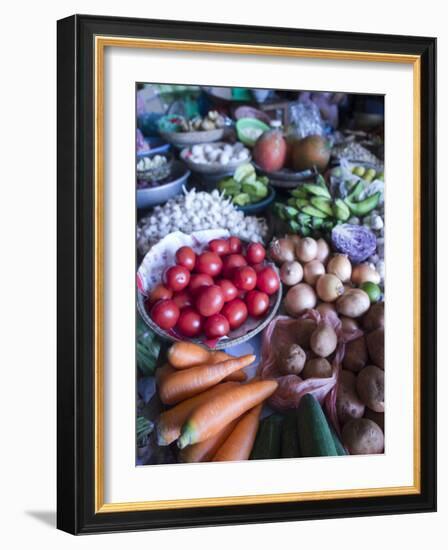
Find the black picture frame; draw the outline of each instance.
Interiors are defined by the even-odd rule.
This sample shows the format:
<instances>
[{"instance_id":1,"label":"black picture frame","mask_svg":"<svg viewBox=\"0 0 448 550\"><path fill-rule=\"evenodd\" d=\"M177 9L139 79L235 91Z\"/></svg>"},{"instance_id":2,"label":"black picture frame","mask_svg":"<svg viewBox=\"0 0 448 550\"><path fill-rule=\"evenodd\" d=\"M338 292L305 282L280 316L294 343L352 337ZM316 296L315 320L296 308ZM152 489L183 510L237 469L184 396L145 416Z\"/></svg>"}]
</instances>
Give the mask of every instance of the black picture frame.
<instances>
[{"instance_id":1,"label":"black picture frame","mask_svg":"<svg viewBox=\"0 0 448 550\"><path fill-rule=\"evenodd\" d=\"M58 428L57 487L58 495L57 528L74 534L168 528L363 516L436 511L436 42L434 38L201 23L75 15L57 22L58 71L57 82L58 101L57 116L58 152L57 157L58 207L58 361L57 404ZM419 55L421 59L421 354L422 361L421 378L421 490L420 494L301 502L239 505L164 510L94 513L94 410L95 400L93 371L94 351L94 184L94 39L96 35L235 43L303 48Z\"/></svg>"}]
</instances>

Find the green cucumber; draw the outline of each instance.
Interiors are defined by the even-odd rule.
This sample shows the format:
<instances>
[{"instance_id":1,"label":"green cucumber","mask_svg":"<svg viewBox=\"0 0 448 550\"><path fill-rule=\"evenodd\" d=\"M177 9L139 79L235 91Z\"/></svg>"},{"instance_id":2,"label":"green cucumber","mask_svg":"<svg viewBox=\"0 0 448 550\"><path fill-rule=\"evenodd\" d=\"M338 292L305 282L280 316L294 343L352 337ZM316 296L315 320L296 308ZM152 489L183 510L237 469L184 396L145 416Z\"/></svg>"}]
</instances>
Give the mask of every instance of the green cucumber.
<instances>
[{"instance_id":1,"label":"green cucumber","mask_svg":"<svg viewBox=\"0 0 448 550\"><path fill-rule=\"evenodd\" d=\"M347 455L347 453L338 436L335 430L331 424L328 425L330 425L330 429L333 440L337 453L339 456L343 456Z\"/></svg>"},{"instance_id":2,"label":"green cucumber","mask_svg":"<svg viewBox=\"0 0 448 550\"><path fill-rule=\"evenodd\" d=\"M275 413L261 421L250 457L251 460L269 459L280 458L283 416Z\"/></svg>"},{"instance_id":3,"label":"green cucumber","mask_svg":"<svg viewBox=\"0 0 448 550\"><path fill-rule=\"evenodd\" d=\"M305 394L300 401L298 409L298 429L301 451L304 457L325 456L336 456L338 455L328 423L324 413L319 403L312 394Z\"/></svg>"},{"instance_id":4,"label":"green cucumber","mask_svg":"<svg viewBox=\"0 0 448 550\"><path fill-rule=\"evenodd\" d=\"M281 446L281 458L292 458L301 456L297 424L297 410L293 410L288 412L285 416L282 429Z\"/></svg>"}]
</instances>

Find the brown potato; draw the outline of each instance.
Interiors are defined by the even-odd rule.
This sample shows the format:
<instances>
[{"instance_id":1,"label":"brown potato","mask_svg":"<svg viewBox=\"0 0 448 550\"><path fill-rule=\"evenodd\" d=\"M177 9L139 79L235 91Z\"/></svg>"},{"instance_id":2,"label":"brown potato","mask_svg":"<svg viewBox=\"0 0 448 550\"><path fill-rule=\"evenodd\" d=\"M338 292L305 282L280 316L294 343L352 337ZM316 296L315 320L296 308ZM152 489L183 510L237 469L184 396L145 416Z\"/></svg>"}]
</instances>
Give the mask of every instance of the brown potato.
<instances>
[{"instance_id":1,"label":"brown potato","mask_svg":"<svg viewBox=\"0 0 448 550\"><path fill-rule=\"evenodd\" d=\"M337 346L337 336L333 328L329 325L325 324L320 324L313 332L310 339L310 347L315 354L320 357L327 357L332 354L335 350Z\"/></svg>"},{"instance_id":2,"label":"brown potato","mask_svg":"<svg viewBox=\"0 0 448 550\"><path fill-rule=\"evenodd\" d=\"M281 369L284 374L292 374L299 375L304 368L306 360L306 354L302 347L294 343L289 349L286 360L281 362Z\"/></svg>"},{"instance_id":3,"label":"brown potato","mask_svg":"<svg viewBox=\"0 0 448 550\"><path fill-rule=\"evenodd\" d=\"M379 367L384 370L384 328L378 328L372 332L367 335L366 339L368 351L370 358L373 363Z\"/></svg>"},{"instance_id":4,"label":"brown potato","mask_svg":"<svg viewBox=\"0 0 448 550\"><path fill-rule=\"evenodd\" d=\"M369 419L365 418L359 418L351 420L344 425L342 429L342 440L349 453L353 455L376 454L382 453L384 449L384 435L381 429L376 423Z\"/></svg>"},{"instance_id":5,"label":"brown potato","mask_svg":"<svg viewBox=\"0 0 448 550\"><path fill-rule=\"evenodd\" d=\"M306 379L311 378L328 378L332 376L332 367L327 359L318 357L319 358L314 358L307 361L303 370L302 374L302 378Z\"/></svg>"},{"instance_id":6,"label":"brown potato","mask_svg":"<svg viewBox=\"0 0 448 550\"><path fill-rule=\"evenodd\" d=\"M369 365L362 369L359 373L356 380L356 389L360 398L365 405L376 412L384 412L384 371L373 365Z\"/></svg>"},{"instance_id":7,"label":"brown potato","mask_svg":"<svg viewBox=\"0 0 448 550\"><path fill-rule=\"evenodd\" d=\"M295 323L295 327L296 341L298 345L305 349L309 349L310 345L310 341L311 335L315 329L317 325L315 321L311 319L298 319Z\"/></svg>"},{"instance_id":8,"label":"brown potato","mask_svg":"<svg viewBox=\"0 0 448 550\"><path fill-rule=\"evenodd\" d=\"M341 325L341 329L345 332L349 332L347 333L353 332L359 328L359 324L358 323L355 319L343 316L340 316Z\"/></svg>"},{"instance_id":9,"label":"brown potato","mask_svg":"<svg viewBox=\"0 0 448 550\"><path fill-rule=\"evenodd\" d=\"M370 332L379 328L384 328L384 302L378 302L370 307L370 308L364 316L362 321L364 329L368 332Z\"/></svg>"},{"instance_id":10,"label":"brown potato","mask_svg":"<svg viewBox=\"0 0 448 550\"><path fill-rule=\"evenodd\" d=\"M385 416L384 412L380 413L372 410L367 407L366 406L364 417L369 419L375 422L382 430L384 434L385 419L384 421Z\"/></svg>"},{"instance_id":11,"label":"brown potato","mask_svg":"<svg viewBox=\"0 0 448 550\"><path fill-rule=\"evenodd\" d=\"M339 314L352 318L356 318L361 316L368 311L370 304L370 300L366 292L360 289L354 288L352 289L348 289L336 300L336 309Z\"/></svg>"},{"instance_id":12,"label":"brown potato","mask_svg":"<svg viewBox=\"0 0 448 550\"><path fill-rule=\"evenodd\" d=\"M342 364L344 368L353 372L359 372L367 364L368 358L366 342L364 335L358 338L347 343L345 348L345 352Z\"/></svg>"},{"instance_id":13,"label":"brown potato","mask_svg":"<svg viewBox=\"0 0 448 550\"><path fill-rule=\"evenodd\" d=\"M336 400L336 409L339 420L342 425L354 418L360 418L364 415L365 407L364 403L360 399L356 391L356 376L351 372L343 369L340 374L339 383Z\"/></svg>"}]
</instances>

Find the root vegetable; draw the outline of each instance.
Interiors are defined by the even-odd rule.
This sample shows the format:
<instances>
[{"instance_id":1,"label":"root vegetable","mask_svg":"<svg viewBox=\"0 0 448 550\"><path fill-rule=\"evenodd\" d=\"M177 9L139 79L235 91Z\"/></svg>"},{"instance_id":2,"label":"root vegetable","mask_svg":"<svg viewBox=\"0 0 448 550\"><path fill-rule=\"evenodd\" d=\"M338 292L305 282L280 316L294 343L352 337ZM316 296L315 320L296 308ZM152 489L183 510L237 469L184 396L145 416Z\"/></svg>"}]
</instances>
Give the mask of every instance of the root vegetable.
<instances>
[{"instance_id":1,"label":"root vegetable","mask_svg":"<svg viewBox=\"0 0 448 550\"><path fill-rule=\"evenodd\" d=\"M345 332L353 332L359 328L359 326L358 322L354 319L348 317L342 316L340 316L341 325L341 329Z\"/></svg>"},{"instance_id":2,"label":"root vegetable","mask_svg":"<svg viewBox=\"0 0 448 550\"><path fill-rule=\"evenodd\" d=\"M320 276L317 280L316 285L316 290L317 294L322 301L327 302L333 302L344 293L344 288L342 283L335 275L331 274L325 274Z\"/></svg>"},{"instance_id":3,"label":"root vegetable","mask_svg":"<svg viewBox=\"0 0 448 550\"><path fill-rule=\"evenodd\" d=\"M380 427L384 434L384 425L385 427L384 419L384 412L380 413L374 411L366 407L364 417L369 419L373 421Z\"/></svg>"},{"instance_id":4,"label":"root vegetable","mask_svg":"<svg viewBox=\"0 0 448 550\"><path fill-rule=\"evenodd\" d=\"M288 286L292 286L297 284L301 282L303 275L304 271L301 264L296 261L289 261L282 264L280 271L280 278L283 283Z\"/></svg>"},{"instance_id":5,"label":"root vegetable","mask_svg":"<svg viewBox=\"0 0 448 550\"><path fill-rule=\"evenodd\" d=\"M295 324L296 343L305 349L310 349L310 341L311 335L314 331L317 325L315 321L311 319L298 319Z\"/></svg>"},{"instance_id":6,"label":"root vegetable","mask_svg":"<svg viewBox=\"0 0 448 550\"><path fill-rule=\"evenodd\" d=\"M364 415L365 407L364 403L360 399L356 391L356 377L351 371L341 370L336 402L336 409L339 420L342 425L354 418L360 418Z\"/></svg>"},{"instance_id":7,"label":"root vegetable","mask_svg":"<svg viewBox=\"0 0 448 550\"><path fill-rule=\"evenodd\" d=\"M364 335L347 343L345 348L345 352L343 360L343 367L346 369L356 373L360 371L367 364L368 358L366 342Z\"/></svg>"},{"instance_id":8,"label":"root vegetable","mask_svg":"<svg viewBox=\"0 0 448 550\"><path fill-rule=\"evenodd\" d=\"M284 302L285 307L288 313L293 316L299 315L307 310L315 307L317 300L316 295L312 287L305 283L300 283L288 289Z\"/></svg>"},{"instance_id":9,"label":"root vegetable","mask_svg":"<svg viewBox=\"0 0 448 550\"><path fill-rule=\"evenodd\" d=\"M320 357L327 357L332 354L335 350L337 346L337 336L334 330L330 325L326 324L322 324L318 326L312 334L310 340L310 346L313 352Z\"/></svg>"},{"instance_id":10,"label":"root vegetable","mask_svg":"<svg viewBox=\"0 0 448 550\"><path fill-rule=\"evenodd\" d=\"M306 359L306 354L302 347L294 343L289 349L288 354L285 361L282 362L281 369L283 373L288 374L292 374L299 375L302 371L305 365Z\"/></svg>"},{"instance_id":11,"label":"root vegetable","mask_svg":"<svg viewBox=\"0 0 448 550\"><path fill-rule=\"evenodd\" d=\"M336 275L341 282L345 283L349 281L352 273L352 266L350 261L346 255L342 254L337 254L331 258L328 262L327 267L327 272Z\"/></svg>"},{"instance_id":12,"label":"root vegetable","mask_svg":"<svg viewBox=\"0 0 448 550\"><path fill-rule=\"evenodd\" d=\"M298 259L302 262L306 263L316 258L318 249L317 243L314 239L309 237L304 237L306 238L301 239L295 248L295 252Z\"/></svg>"},{"instance_id":13,"label":"root vegetable","mask_svg":"<svg viewBox=\"0 0 448 550\"><path fill-rule=\"evenodd\" d=\"M339 297L336 303L336 308L338 313L352 318L357 318L364 314L370 308L370 300L366 292L360 289L347 289L343 295Z\"/></svg>"},{"instance_id":14,"label":"root vegetable","mask_svg":"<svg viewBox=\"0 0 448 550\"><path fill-rule=\"evenodd\" d=\"M237 423L237 419L228 424L215 435L199 443L184 448L179 454L179 458L181 462L188 463L207 462L211 460L221 446L231 434Z\"/></svg>"},{"instance_id":15,"label":"root vegetable","mask_svg":"<svg viewBox=\"0 0 448 550\"><path fill-rule=\"evenodd\" d=\"M379 303L372 305L368 311L363 318L363 326L365 330L369 332L379 328L384 328L384 302L379 302Z\"/></svg>"},{"instance_id":16,"label":"root vegetable","mask_svg":"<svg viewBox=\"0 0 448 550\"><path fill-rule=\"evenodd\" d=\"M282 264L285 262L291 262L295 260L295 244L291 239L287 238L283 238L279 239L275 239L270 243L268 251L269 256L274 262L278 264Z\"/></svg>"},{"instance_id":17,"label":"root vegetable","mask_svg":"<svg viewBox=\"0 0 448 550\"><path fill-rule=\"evenodd\" d=\"M376 284L380 284L381 278L378 272L372 267L367 263L362 263L355 266L351 275L351 279L353 283L359 286L363 283L367 282L371 282Z\"/></svg>"},{"instance_id":18,"label":"root vegetable","mask_svg":"<svg viewBox=\"0 0 448 550\"><path fill-rule=\"evenodd\" d=\"M303 379L314 378L328 378L332 376L332 369L331 365L327 359L318 357L320 358L309 359L306 363L301 376Z\"/></svg>"},{"instance_id":19,"label":"root vegetable","mask_svg":"<svg viewBox=\"0 0 448 550\"><path fill-rule=\"evenodd\" d=\"M361 370L357 377L356 384L357 393L365 405L376 412L384 412L384 371L373 365L369 365Z\"/></svg>"},{"instance_id":20,"label":"root vegetable","mask_svg":"<svg viewBox=\"0 0 448 550\"><path fill-rule=\"evenodd\" d=\"M330 248L327 242L322 238L321 238L316 241L317 245L317 252L316 259L324 264L326 263L330 253Z\"/></svg>"},{"instance_id":21,"label":"root vegetable","mask_svg":"<svg viewBox=\"0 0 448 550\"><path fill-rule=\"evenodd\" d=\"M384 370L384 328L378 328L372 332L367 335L366 339L368 351L370 358L375 365Z\"/></svg>"},{"instance_id":22,"label":"root vegetable","mask_svg":"<svg viewBox=\"0 0 448 550\"><path fill-rule=\"evenodd\" d=\"M317 279L322 275L325 274L325 267L321 262L315 259L305 264L303 271L305 282L312 286L316 284Z\"/></svg>"},{"instance_id":23,"label":"root vegetable","mask_svg":"<svg viewBox=\"0 0 448 550\"><path fill-rule=\"evenodd\" d=\"M342 438L344 446L346 447L350 454L356 455L371 454L378 454L383 452L384 448L384 435L381 429L376 423L369 419L365 418L359 418L351 420L345 424L342 430Z\"/></svg>"}]
</instances>

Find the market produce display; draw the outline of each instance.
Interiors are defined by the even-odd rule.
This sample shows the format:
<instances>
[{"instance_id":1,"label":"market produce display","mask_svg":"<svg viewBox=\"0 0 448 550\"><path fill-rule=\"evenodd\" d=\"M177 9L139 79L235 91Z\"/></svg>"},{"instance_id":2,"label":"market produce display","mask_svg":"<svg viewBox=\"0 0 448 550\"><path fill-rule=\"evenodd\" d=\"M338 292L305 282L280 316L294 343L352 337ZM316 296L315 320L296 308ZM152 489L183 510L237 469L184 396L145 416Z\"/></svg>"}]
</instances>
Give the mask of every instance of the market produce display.
<instances>
[{"instance_id":1,"label":"market produce display","mask_svg":"<svg viewBox=\"0 0 448 550\"><path fill-rule=\"evenodd\" d=\"M385 299L387 290L384 265L385 193L383 122L371 131L356 128L356 96L347 96L343 117L327 117L338 107L322 108L323 94L313 103L313 93L269 91L274 105L232 105L233 92L220 99L196 87L184 86L177 96L164 101L162 85L159 112L137 118L136 191L161 193L158 202L137 203L137 323L136 338L137 396L136 427L137 465L329 457L343 460L346 455L384 453L385 375ZM152 138L171 143L169 153L150 153L148 118L154 118ZM184 181L168 197L161 195L165 185L183 173ZM138 93L150 90L148 105L155 105L152 86L144 84Z\"/></svg>"}]
</instances>

